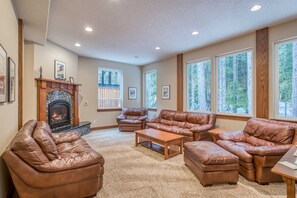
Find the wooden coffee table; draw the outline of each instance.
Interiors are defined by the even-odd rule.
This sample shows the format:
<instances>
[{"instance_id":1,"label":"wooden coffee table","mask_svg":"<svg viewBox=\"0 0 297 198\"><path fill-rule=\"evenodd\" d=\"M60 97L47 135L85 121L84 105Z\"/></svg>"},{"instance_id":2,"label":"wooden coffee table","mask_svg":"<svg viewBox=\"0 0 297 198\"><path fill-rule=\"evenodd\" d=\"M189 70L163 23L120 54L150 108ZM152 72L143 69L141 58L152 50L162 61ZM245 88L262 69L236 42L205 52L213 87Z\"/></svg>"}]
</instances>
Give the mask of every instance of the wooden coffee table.
<instances>
[{"instance_id":1,"label":"wooden coffee table","mask_svg":"<svg viewBox=\"0 0 297 198\"><path fill-rule=\"evenodd\" d=\"M212 135L213 141L215 144L218 139L218 134L222 132L225 132L226 130L219 128L215 128L208 131L208 133Z\"/></svg>"},{"instance_id":2,"label":"wooden coffee table","mask_svg":"<svg viewBox=\"0 0 297 198\"><path fill-rule=\"evenodd\" d=\"M135 146L141 144L141 145L163 154L164 154L164 158L165 160L176 155L181 154L182 154L183 150L183 138L184 136L171 133L159 130L153 129L145 129L143 130L139 130L135 131ZM178 146L178 150L170 149L168 148L173 145L177 145Z\"/></svg>"}]
</instances>

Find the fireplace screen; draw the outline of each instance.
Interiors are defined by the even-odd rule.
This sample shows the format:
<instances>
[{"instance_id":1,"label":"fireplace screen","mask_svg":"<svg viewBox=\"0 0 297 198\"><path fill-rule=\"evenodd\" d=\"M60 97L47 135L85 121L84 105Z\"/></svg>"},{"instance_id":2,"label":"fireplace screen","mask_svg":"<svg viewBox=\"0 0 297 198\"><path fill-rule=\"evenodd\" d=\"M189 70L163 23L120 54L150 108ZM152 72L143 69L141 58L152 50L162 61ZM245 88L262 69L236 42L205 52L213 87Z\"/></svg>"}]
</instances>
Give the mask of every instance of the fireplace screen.
<instances>
[{"instance_id":1,"label":"fireplace screen","mask_svg":"<svg viewBox=\"0 0 297 198\"><path fill-rule=\"evenodd\" d=\"M63 126L66 126L71 124L70 109L70 105L67 101L61 100L56 100L49 104L48 109L48 122L50 126L52 129Z\"/></svg>"}]
</instances>

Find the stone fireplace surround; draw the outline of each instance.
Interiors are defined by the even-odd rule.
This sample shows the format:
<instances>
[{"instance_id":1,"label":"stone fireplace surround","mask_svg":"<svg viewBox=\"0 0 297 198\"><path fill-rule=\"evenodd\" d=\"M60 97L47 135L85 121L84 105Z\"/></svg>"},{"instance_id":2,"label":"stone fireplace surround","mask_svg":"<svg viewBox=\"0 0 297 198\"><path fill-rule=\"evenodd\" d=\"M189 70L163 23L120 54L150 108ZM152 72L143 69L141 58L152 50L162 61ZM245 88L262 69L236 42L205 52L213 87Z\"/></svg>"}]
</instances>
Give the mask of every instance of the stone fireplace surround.
<instances>
[{"instance_id":1,"label":"stone fireplace surround","mask_svg":"<svg viewBox=\"0 0 297 198\"><path fill-rule=\"evenodd\" d=\"M71 126L60 127L52 131L54 132L77 130L83 135L90 132L90 122L79 122L78 111L78 93L80 84L71 83L63 81L54 80L42 78L37 78L37 120L42 121L49 122L48 117L48 105L54 101L58 100L67 101L70 105L70 109Z\"/></svg>"}]
</instances>

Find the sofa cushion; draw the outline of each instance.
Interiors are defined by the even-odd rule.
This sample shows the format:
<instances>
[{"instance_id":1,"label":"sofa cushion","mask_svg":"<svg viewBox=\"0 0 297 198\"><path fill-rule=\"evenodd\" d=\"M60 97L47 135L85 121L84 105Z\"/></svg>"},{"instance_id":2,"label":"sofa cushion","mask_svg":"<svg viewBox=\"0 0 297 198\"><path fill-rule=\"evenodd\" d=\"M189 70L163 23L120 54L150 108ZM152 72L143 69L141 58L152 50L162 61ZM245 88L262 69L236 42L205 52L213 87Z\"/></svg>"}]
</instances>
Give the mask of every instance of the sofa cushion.
<instances>
[{"instance_id":1,"label":"sofa cushion","mask_svg":"<svg viewBox=\"0 0 297 198\"><path fill-rule=\"evenodd\" d=\"M158 117L168 120L173 120L175 113L174 111L164 110L163 109L160 113L160 116Z\"/></svg>"},{"instance_id":2,"label":"sofa cushion","mask_svg":"<svg viewBox=\"0 0 297 198\"><path fill-rule=\"evenodd\" d=\"M239 157L239 159L245 162L252 163L253 161L253 156L247 152L246 153L245 149L251 149L254 147L251 145L246 143L240 142L236 142L225 140L218 140L216 143L223 148Z\"/></svg>"},{"instance_id":3,"label":"sofa cushion","mask_svg":"<svg viewBox=\"0 0 297 198\"><path fill-rule=\"evenodd\" d=\"M162 119L161 118L160 123L170 126L171 126L173 121L171 120Z\"/></svg>"},{"instance_id":4,"label":"sofa cushion","mask_svg":"<svg viewBox=\"0 0 297 198\"><path fill-rule=\"evenodd\" d=\"M48 133L49 136L53 139L54 139L52 133L52 132L49 125L47 125L49 124L43 121L38 121L40 122L37 122L35 129L35 130L40 129L41 129Z\"/></svg>"},{"instance_id":5,"label":"sofa cushion","mask_svg":"<svg viewBox=\"0 0 297 198\"><path fill-rule=\"evenodd\" d=\"M184 128L185 122L175 121L176 120L172 121L171 125L173 126L177 126L181 128Z\"/></svg>"},{"instance_id":6,"label":"sofa cushion","mask_svg":"<svg viewBox=\"0 0 297 198\"><path fill-rule=\"evenodd\" d=\"M126 123L129 124L127 123L132 124L140 124L143 122L139 120L127 119L123 119L125 120L120 120L119 122L124 124L125 123Z\"/></svg>"},{"instance_id":7,"label":"sofa cushion","mask_svg":"<svg viewBox=\"0 0 297 198\"><path fill-rule=\"evenodd\" d=\"M184 129L176 126L172 128L171 131L171 132L182 135L186 136L191 137L193 136L193 132L192 132L188 129Z\"/></svg>"},{"instance_id":8,"label":"sofa cushion","mask_svg":"<svg viewBox=\"0 0 297 198\"><path fill-rule=\"evenodd\" d=\"M33 133L33 137L34 139L38 144L44 153L50 160L54 160L59 158L59 153L58 155L57 147L53 140L45 130L41 128L37 129L35 129Z\"/></svg>"},{"instance_id":9,"label":"sofa cushion","mask_svg":"<svg viewBox=\"0 0 297 198\"><path fill-rule=\"evenodd\" d=\"M254 146L270 146L275 145L275 143L261 139L258 138L253 136L250 136L246 134L246 142Z\"/></svg>"},{"instance_id":10,"label":"sofa cushion","mask_svg":"<svg viewBox=\"0 0 297 198\"><path fill-rule=\"evenodd\" d=\"M127 119L136 120L137 120L141 117L139 116L137 116L127 115Z\"/></svg>"},{"instance_id":11,"label":"sofa cushion","mask_svg":"<svg viewBox=\"0 0 297 198\"><path fill-rule=\"evenodd\" d=\"M187 118L187 122L195 124L199 124L201 125L208 124L209 115L207 114L202 114L192 113L188 113Z\"/></svg>"},{"instance_id":12,"label":"sofa cushion","mask_svg":"<svg viewBox=\"0 0 297 198\"><path fill-rule=\"evenodd\" d=\"M254 119L249 119L244 129L244 133L245 133L251 136L257 137L257 138L276 143L277 144L291 144L294 135L295 129L289 126L277 124L266 122L264 122L260 120Z\"/></svg>"},{"instance_id":13,"label":"sofa cushion","mask_svg":"<svg viewBox=\"0 0 297 198\"><path fill-rule=\"evenodd\" d=\"M195 124L187 122L186 122L184 126L184 128L189 129L200 126L199 124Z\"/></svg>"},{"instance_id":14,"label":"sofa cushion","mask_svg":"<svg viewBox=\"0 0 297 198\"><path fill-rule=\"evenodd\" d=\"M181 122L185 122L187 117L187 113L183 112L176 112L174 116L173 120Z\"/></svg>"},{"instance_id":15,"label":"sofa cushion","mask_svg":"<svg viewBox=\"0 0 297 198\"><path fill-rule=\"evenodd\" d=\"M45 155L38 144L36 142L32 137L33 129L34 131L37 122L34 120L30 120L24 125L15 137L12 142L11 146L11 150L27 163L34 167L49 162L49 160Z\"/></svg>"}]
</instances>

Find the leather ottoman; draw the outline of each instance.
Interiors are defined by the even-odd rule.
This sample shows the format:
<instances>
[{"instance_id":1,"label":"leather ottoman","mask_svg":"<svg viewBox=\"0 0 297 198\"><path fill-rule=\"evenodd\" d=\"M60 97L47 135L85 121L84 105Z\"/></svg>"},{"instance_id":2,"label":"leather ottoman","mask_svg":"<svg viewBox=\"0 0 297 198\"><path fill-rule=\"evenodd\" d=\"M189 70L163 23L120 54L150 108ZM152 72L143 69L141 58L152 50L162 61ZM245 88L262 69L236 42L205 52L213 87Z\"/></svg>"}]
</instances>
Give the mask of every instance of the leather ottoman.
<instances>
[{"instance_id":1,"label":"leather ottoman","mask_svg":"<svg viewBox=\"0 0 297 198\"><path fill-rule=\"evenodd\" d=\"M210 186L214 184L223 184L221 183L237 184L239 175L239 161L238 157L227 151L214 143L206 141L198 141L194 142L189 142L184 144L184 159L185 163L188 167L196 176L200 182L204 186Z\"/></svg>"}]
</instances>

